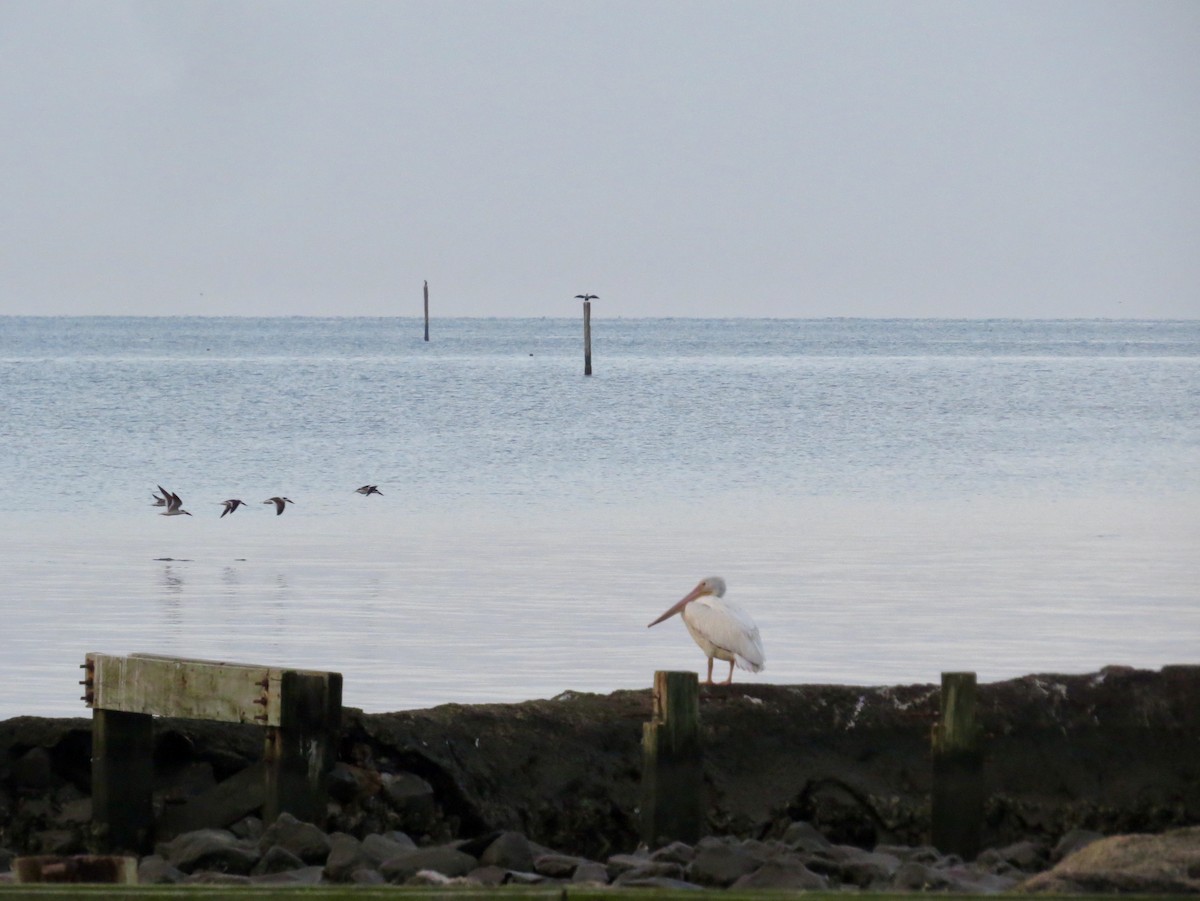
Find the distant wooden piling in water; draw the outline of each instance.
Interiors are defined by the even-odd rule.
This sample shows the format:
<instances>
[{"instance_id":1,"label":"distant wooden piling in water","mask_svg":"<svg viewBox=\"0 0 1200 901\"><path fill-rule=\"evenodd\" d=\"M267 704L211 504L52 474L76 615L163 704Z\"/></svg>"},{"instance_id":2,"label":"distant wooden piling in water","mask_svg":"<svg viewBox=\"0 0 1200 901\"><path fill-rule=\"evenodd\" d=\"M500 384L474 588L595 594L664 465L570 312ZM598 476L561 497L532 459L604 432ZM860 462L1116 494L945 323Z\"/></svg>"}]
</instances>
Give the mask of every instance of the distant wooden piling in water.
<instances>
[{"instance_id":1,"label":"distant wooden piling in water","mask_svg":"<svg viewBox=\"0 0 1200 901\"><path fill-rule=\"evenodd\" d=\"M583 301L584 350L585 367L584 372L585 376L592 376L591 347L591 328L590 324L591 300L598 299L598 296L585 293L575 296Z\"/></svg>"},{"instance_id":2,"label":"distant wooden piling in water","mask_svg":"<svg viewBox=\"0 0 1200 901\"><path fill-rule=\"evenodd\" d=\"M982 745L976 715L977 680L974 672L948 672L942 674L940 717L932 732L932 844L943 852L957 854L965 860L973 860L980 851L983 821L984 798Z\"/></svg>"},{"instance_id":3,"label":"distant wooden piling in water","mask_svg":"<svg viewBox=\"0 0 1200 901\"><path fill-rule=\"evenodd\" d=\"M699 687L697 673L657 671L654 676L652 721L643 724L643 764L641 813L642 839L652 848L660 847L674 840L694 844L705 832L706 802L704 788L699 716Z\"/></svg>"},{"instance_id":4,"label":"distant wooden piling in water","mask_svg":"<svg viewBox=\"0 0 1200 901\"><path fill-rule=\"evenodd\" d=\"M429 292L428 281L424 280L424 341L429 342Z\"/></svg>"},{"instance_id":5,"label":"distant wooden piling in water","mask_svg":"<svg viewBox=\"0 0 1200 901\"><path fill-rule=\"evenodd\" d=\"M591 307L590 300L583 305L585 362L585 376L592 376L591 335L590 319Z\"/></svg>"}]
</instances>

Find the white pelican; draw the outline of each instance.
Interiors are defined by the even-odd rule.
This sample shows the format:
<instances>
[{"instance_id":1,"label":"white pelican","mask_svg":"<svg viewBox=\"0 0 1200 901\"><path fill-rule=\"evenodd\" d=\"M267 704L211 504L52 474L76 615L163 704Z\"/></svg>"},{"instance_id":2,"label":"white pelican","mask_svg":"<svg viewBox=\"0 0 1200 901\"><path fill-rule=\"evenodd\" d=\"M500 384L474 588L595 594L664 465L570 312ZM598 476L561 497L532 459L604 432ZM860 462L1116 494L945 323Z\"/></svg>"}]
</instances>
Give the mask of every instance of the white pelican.
<instances>
[{"instance_id":1,"label":"white pelican","mask_svg":"<svg viewBox=\"0 0 1200 901\"><path fill-rule=\"evenodd\" d=\"M225 509L220 516L221 519L226 515L235 512L239 506L245 505L245 502L239 499L231 499L221 502Z\"/></svg>"},{"instance_id":2,"label":"white pelican","mask_svg":"<svg viewBox=\"0 0 1200 901\"><path fill-rule=\"evenodd\" d=\"M723 684L731 684L734 665L752 672L759 672L764 668L765 656L759 630L749 615L737 603L725 599L726 583L722 577L710 576L700 581L694 589L649 625L651 627L679 613L690 635L708 658L707 684L713 684L712 674L714 658L730 662L729 676Z\"/></svg>"},{"instance_id":3,"label":"white pelican","mask_svg":"<svg viewBox=\"0 0 1200 901\"><path fill-rule=\"evenodd\" d=\"M281 515L284 511L286 503L294 503L291 499L284 497L276 496L262 502L264 504L275 504L277 515Z\"/></svg>"}]
</instances>

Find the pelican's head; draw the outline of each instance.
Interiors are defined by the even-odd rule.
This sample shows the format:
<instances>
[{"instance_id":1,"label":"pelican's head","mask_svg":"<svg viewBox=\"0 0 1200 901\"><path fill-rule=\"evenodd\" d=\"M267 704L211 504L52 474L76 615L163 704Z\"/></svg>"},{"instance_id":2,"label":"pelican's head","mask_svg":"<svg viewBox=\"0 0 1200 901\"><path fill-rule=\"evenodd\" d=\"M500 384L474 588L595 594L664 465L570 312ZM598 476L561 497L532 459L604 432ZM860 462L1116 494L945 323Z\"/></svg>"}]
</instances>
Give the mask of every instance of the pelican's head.
<instances>
[{"instance_id":1,"label":"pelican's head","mask_svg":"<svg viewBox=\"0 0 1200 901\"><path fill-rule=\"evenodd\" d=\"M707 595L713 595L719 598L725 594L726 586L724 579L718 576L710 576L701 580L694 589L659 617L647 626L651 627L683 611L687 604L700 597Z\"/></svg>"}]
</instances>

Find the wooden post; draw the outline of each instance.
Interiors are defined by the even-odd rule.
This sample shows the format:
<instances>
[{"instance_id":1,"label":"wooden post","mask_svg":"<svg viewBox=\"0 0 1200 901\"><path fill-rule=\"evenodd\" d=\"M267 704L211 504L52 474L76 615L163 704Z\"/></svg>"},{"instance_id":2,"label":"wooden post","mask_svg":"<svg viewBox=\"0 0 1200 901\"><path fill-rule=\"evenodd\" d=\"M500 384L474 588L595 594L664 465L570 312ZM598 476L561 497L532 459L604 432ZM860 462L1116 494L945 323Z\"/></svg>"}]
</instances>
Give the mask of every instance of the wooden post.
<instances>
[{"instance_id":1,"label":"wooden post","mask_svg":"<svg viewBox=\"0 0 1200 901\"><path fill-rule=\"evenodd\" d=\"M336 740L341 711L342 679L339 673L312 673L286 671L282 674L280 720L278 726L268 728L265 744L266 786L263 808L263 821L270 824L284 811L300 820L323 826L327 799L326 776L336 761Z\"/></svg>"},{"instance_id":2,"label":"wooden post","mask_svg":"<svg viewBox=\"0 0 1200 901\"><path fill-rule=\"evenodd\" d=\"M100 846L109 851L148 852L152 841L153 737L152 732L153 716L144 714L94 708L92 732L92 787L93 821L97 830L96 838Z\"/></svg>"},{"instance_id":3,"label":"wooden post","mask_svg":"<svg viewBox=\"0 0 1200 901\"><path fill-rule=\"evenodd\" d=\"M653 849L677 840L693 844L703 835L706 818L706 811L699 723L699 689L697 673L657 671L654 678L653 697L653 719L643 725L642 839Z\"/></svg>"},{"instance_id":4,"label":"wooden post","mask_svg":"<svg viewBox=\"0 0 1200 901\"><path fill-rule=\"evenodd\" d=\"M424 281L424 341L429 342L429 294L428 281Z\"/></svg>"},{"instance_id":5,"label":"wooden post","mask_svg":"<svg viewBox=\"0 0 1200 901\"><path fill-rule=\"evenodd\" d=\"M942 673L941 719L934 727L932 738L933 775L932 798L932 844L943 852L957 854L965 860L973 860L980 850L983 819L984 794L980 732L976 719L976 674L971 672Z\"/></svg>"},{"instance_id":6,"label":"wooden post","mask_svg":"<svg viewBox=\"0 0 1200 901\"><path fill-rule=\"evenodd\" d=\"M590 317L591 305L589 300L585 300L583 306L584 336L585 369L584 372L585 376L592 376L591 348L591 340Z\"/></svg>"}]
</instances>

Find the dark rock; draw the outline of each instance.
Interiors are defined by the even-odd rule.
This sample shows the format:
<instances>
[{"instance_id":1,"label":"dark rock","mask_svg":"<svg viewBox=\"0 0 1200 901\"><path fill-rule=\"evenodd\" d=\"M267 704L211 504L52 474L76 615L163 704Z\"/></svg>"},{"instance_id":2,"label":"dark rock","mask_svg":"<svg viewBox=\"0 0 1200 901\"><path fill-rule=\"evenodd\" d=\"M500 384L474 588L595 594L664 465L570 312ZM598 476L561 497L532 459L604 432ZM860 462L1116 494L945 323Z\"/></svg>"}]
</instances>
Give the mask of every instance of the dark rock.
<instances>
[{"instance_id":1,"label":"dark rock","mask_svg":"<svg viewBox=\"0 0 1200 901\"><path fill-rule=\"evenodd\" d=\"M464 876L479 865L477 859L449 845L442 845L402 853L385 861L378 869L390 883L404 883L419 871L430 870L448 877Z\"/></svg>"},{"instance_id":2,"label":"dark rock","mask_svg":"<svg viewBox=\"0 0 1200 901\"><path fill-rule=\"evenodd\" d=\"M1051 853L1051 862L1056 863L1096 841L1105 837L1101 833L1083 829L1073 829L1064 834L1055 845Z\"/></svg>"},{"instance_id":3,"label":"dark rock","mask_svg":"<svg viewBox=\"0 0 1200 901\"><path fill-rule=\"evenodd\" d=\"M34 747L11 764L9 771L9 783L17 794L40 794L48 792L52 785L53 769L50 754L44 747Z\"/></svg>"},{"instance_id":4,"label":"dark rock","mask_svg":"<svg viewBox=\"0 0 1200 901\"><path fill-rule=\"evenodd\" d=\"M311 886L321 884L323 880L323 866L303 866L302 867L278 872L251 876L250 882L255 885L304 886Z\"/></svg>"},{"instance_id":5,"label":"dark rock","mask_svg":"<svg viewBox=\"0 0 1200 901\"><path fill-rule=\"evenodd\" d=\"M502 867L493 865L478 867L467 874L466 878L475 883L487 886L499 886L504 884L510 871Z\"/></svg>"},{"instance_id":6,"label":"dark rock","mask_svg":"<svg viewBox=\"0 0 1200 901\"><path fill-rule=\"evenodd\" d=\"M224 885L249 885L253 884L249 876L220 871L206 870L195 872L185 877L181 884Z\"/></svg>"},{"instance_id":7,"label":"dark rock","mask_svg":"<svg viewBox=\"0 0 1200 901\"><path fill-rule=\"evenodd\" d=\"M417 846L406 834L398 832L392 832L384 835L371 834L365 837L362 842L362 851L372 865L377 867L387 860L407 852L416 850Z\"/></svg>"},{"instance_id":8,"label":"dark rock","mask_svg":"<svg viewBox=\"0 0 1200 901\"><path fill-rule=\"evenodd\" d=\"M811 891L823 891L828 889L829 883L827 878L808 869L798 854L786 854L769 859L753 872L741 877L733 883L732 889L781 889Z\"/></svg>"},{"instance_id":9,"label":"dark rock","mask_svg":"<svg viewBox=\"0 0 1200 901\"><path fill-rule=\"evenodd\" d=\"M576 867L571 877L571 881L576 883L604 885L608 883L608 868L603 864L598 862L585 860Z\"/></svg>"},{"instance_id":10,"label":"dark rock","mask_svg":"<svg viewBox=\"0 0 1200 901\"><path fill-rule=\"evenodd\" d=\"M695 848L695 855L684 871L688 880L701 885L725 888L757 869L764 861L741 844L727 840L711 838L702 838Z\"/></svg>"},{"instance_id":11,"label":"dark rock","mask_svg":"<svg viewBox=\"0 0 1200 901\"><path fill-rule=\"evenodd\" d=\"M575 856L555 853L544 853L535 857L533 867L534 871L550 878L564 879L571 878L579 866L584 863L586 859Z\"/></svg>"},{"instance_id":12,"label":"dark rock","mask_svg":"<svg viewBox=\"0 0 1200 901\"><path fill-rule=\"evenodd\" d=\"M811 852L828 849L833 845L825 836L810 823L802 821L794 822L786 829L782 838L783 844L797 851L804 852Z\"/></svg>"},{"instance_id":13,"label":"dark rock","mask_svg":"<svg viewBox=\"0 0 1200 901\"><path fill-rule=\"evenodd\" d=\"M342 762L337 762L326 776L326 785L330 798L342 804L353 802L362 792L361 783L356 772L357 768Z\"/></svg>"},{"instance_id":14,"label":"dark rock","mask_svg":"<svg viewBox=\"0 0 1200 901\"><path fill-rule=\"evenodd\" d=\"M273 874L305 868L305 863L301 858L279 845L272 845L263 855L251 871L249 875L258 876Z\"/></svg>"},{"instance_id":15,"label":"dark rock","mask_svg":"<svg viewBox=\"0 0 1200 901\"><path fill-rule=\"evenodd\" d=\"M517 832L508 831L503 833L490 844L479 857L479 862L484 865L495 865L512 871L525 872L534 870L534 863L530 843L525 836Z\"/></svg>"},{"instance_id":16,"label":"dark rock","mask_svg":"<svg viewBox=\"0 0 1200 901\"><path fill-rule=\"evenodd\" d=\"M901 864L892 876L891 888L908 891L920 891L943 890L951 887L952 883L943 871L922 863L914 861L910 861Z\"/></svg>"},{"instance_id":17,"label":"dark rock","mask_svg":"<svg viewBox=\"0 0 1200 901\"><path fill-rule=\"evenodd\" d=\"M31 837L31 844L43 854L49 854L63 856L83 853L85 849L81 833L78 829L51 829L35 831Z\"/></svg>"},{"instance_id":18,"label":"dark rock","mask_svg":"<svg viewBox=\"0 0 1200 901\"><path fill-rule=\"evenodd\" d=\"M81 798L63 804L56 819L57 823L66 827L77 827L86 826L92 822L92 802L90 798Z\"/></svg>"},{"instance_id":19,"label":"dark rock","mask_svg":"<svg viewBox=\"0 0 1200 901\"><path fill-rule=\"evenodd\" d=\"M518 885L522 886L543 884L547 881L546 877L536 873L510 870L506 870L503 879L503 884L510 885Z\"/></svg>"},{"instance_id":20,"label":"dark rock","mask_svg":"<svg viewBox=\"0 0 1200 901\"><path fill-rule=\"evenodd\" d=\"M695 857L695 850L692 846L680 841L675 841L654 851L650 856L650 860L672 862L684 865L690 863Z\"/></svg>"},{"instance_id":21,"label":"dark rock","mask_svg":"<svg viewBox=\"0 0 1200 901\"><path fill-rule=\"evenodd\" d=\"M356 871L363 868L372 867L376 864L366 852L363 843L353 836L343 833L335 833L330 836L330 851L327 857L324 868L325 877L332 882L348 882Z\"/></svg>"},{"instance_id":22,"label":"dark rock","mask_svg":"<svg viewBox=\"0 0 1200 901\"><path fill-rule=\"evenodd\" d=\"M168 842L159 845L156 851L172 865L188 874L199 871L208 871L237 874L248 874L261 857L257 848L253 845L238 839L229 831L216 829L206 829L185 833Z\"/></svg>"},{"instance_id":23,"label":"dark rock","mask_svg":"<svg viewBox=\"0 0 1200 901\"><path fill-rule=\"evenodd\" d=\"M943 859L942 853L930 845L910 846L879 844L874 849L875 853L888 854L903 862L913 861L928 864L935 864Z\"/></svg>"},{"instance_id":24,"label":"dark rock","mask_svg":"<svg viewBox=\"0 0 1200 901\"><path fill-rule=\"evenodd\" d=\"M404 829L416 833L426 832L430 829L436 814L436 801L432 785L421 777L409 772L401 772L384 776L382 793L399 817Z\"/></svg>"},{"instance_id":25,"label":"dark rock","mask_svg":"<svg viewBox=\"0 0 1200 901\"><path fill-rule=\"evenodd\" d=\"M375 869L364 868L355 871L351 876L350 882L359 885L383 885L387 882L384 876Z\"/></svg>"},{"instance_id":26,"label":"dark rock","mask_svg":"<svg viewBox=\"0 0 1200 901\"><path fill-rule=\"evenodd\" d=\"M630 884L642 884L645 879L659 879L682 880L684 876L684 868L677 863L643 861L640 866L624 870L614 877L611 860L607 868L612 884L619 886Z\"/></svg>"},{"instance_id":27,"label":"dark rock","mask_svg":"<svg viewBox=\"0 0 1200 901\"><path fill-rule=\"evenodd\" d=\"M610 882L624 873L645 866L650 863L648 853L643 853L611 855L607 860L606 868Z\"/></svg>"},{"instance_id":28,"label":"dark rock","mask_svg":"<svg viewBox=\"0 0 1200 901\"><path fill-rule=\"evenodd\" d=\"M995 894L1010 892L1022 881L1017 875L1008 875L987 872L976 865L955 864L939 871L948 882L947 890L952 893L968 895Z\"/></svg>"},{"instance_id":29,"label":"dark rock","mask_svg":"<svg viewBox=\"0 0 1200 901\"><path fill-rule=\"evenodd\" d=\"M644 876L646 877L633 878L617 882L621 887L630 888L644 888L666 890L686 890L691 889L702 890L702 886L679 879L662 876Z\"/></svg>"},{"instance_id":30,"label":"dark rock","mask_svg":"<svg viewBox=\"0 0 1200 901\"><path fill-rule=\"evenodd\" d=\"M138 868L138 884L175 884L180 882L184 879L186 874L159 855L150 855L141 859Z\"/></svg>"},{"instance_id":31,"label":"dark rock","mask_svg":"<svg viewBox=\"0 0 1200 901\"><path fill-rule=\"evenodd\" d=\"M249 840L256 843L261 837L264 831L264 825L261 819L255 816L248 816L239 820L230 826L229 829L233 834L239 838Z\"/></svg>"},{"instance_id":32,"label":"dark rock","mask_svg":"<svg viewBox=\"0 0 1200 901\"><path fill-rule=\"evenodd\" d=\"M864 888L880 887L889 883L902 863L898 858L889 854L852 849L838 865L838 876L843 883Z\"/></svg>"},{"instance_id":33,"label":"dark rock","mask_svg":"<svg viewBox=\"0 0 1200 901\"><path fill-rule=\"evenodd\" d=\"M258 842L259 849L263 851L273 846L278 846L287 850L308 864L324 864L330 850L330 842L328 836L314 824L300 821L291 814L284 812L265 830Z\"/></svg>"},{"instance_id":34,"label":"dark rock","mask_svg":"<svg viewBox=\"0 0 1200 901\"><path fill-rule=\"evenodd\" d=\"M1048 852L1044 845L1030 841L1023 841L1000 848L991 848L983 850L976 858L976 862L983 867L996 872L1004 872L1009 868L1029 873L1043 869L1048 861Z\"/></svg>"}]
</instances>

